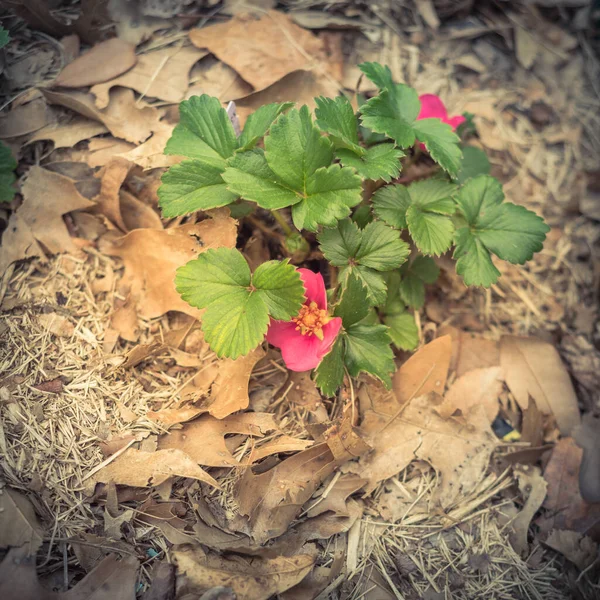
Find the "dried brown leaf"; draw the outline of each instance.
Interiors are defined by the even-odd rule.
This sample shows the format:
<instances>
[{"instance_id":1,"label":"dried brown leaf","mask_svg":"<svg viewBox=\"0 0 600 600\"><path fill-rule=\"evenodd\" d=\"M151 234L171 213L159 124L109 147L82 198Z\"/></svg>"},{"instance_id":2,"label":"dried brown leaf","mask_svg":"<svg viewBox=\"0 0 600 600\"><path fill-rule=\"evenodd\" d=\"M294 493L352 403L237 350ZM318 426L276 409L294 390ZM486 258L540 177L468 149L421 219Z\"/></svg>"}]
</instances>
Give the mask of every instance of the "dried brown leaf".
<instances>
[{"instance_id":1,"label":"dried brown leaf","mask_svg":"<svg viewBox=\"0 0 600 600\"><path fill-rule=\"evenodd\" d=\"M225 443L225 436L233 433L262 437L268 432L276 430L278 427L270 413L247 413L231 415L222 419L217 419L209 415L204 415L193 421L184 425L182 429L175 430L159 438L158 445L159 450L170 448L175 448L184 452L200 465L216 467L239 466L240 464L228 449Z\"/></svg>"},{"instance_id":2,"label":"dried brown leaf","mask_svg":"<svg viewBox=\"0 0 600 600\"><path fill-rule=\"evenodd\" d=\"M39 130L49 125L54 119L53 110L48 107L44 98L37 98L26 104L18 106L0 117L0 139L16 137L28 134Z\"/></svg>"},{"instance_id":3,"label":"dried brown leaf","mask_svg":"<svg viewBox=\"0 0 600 600\"><path fill-rule=\"evenodd\" d=\"M569 435L576 426L581 423L576 395L568 373L557 351L553 345L534 338L524 338L512 336L503 336L500 346L500 358L507 385L523 411L527 408L530 396L534 398L541 413L553 415L562 434Z\"/></svg>"},{"instance_id":4,"label":"dried brown leaf","mask_svg":"<svg viewBox=\"0 0 600 600\"><path fill-rule=\"evenodd\" d=\"M79 91L59 92L43 89L44 95L49 102L66 107L87 118L103 123L114 136L136 144L143 142L159 127L160 113L155 107L141 105L136 101L132 90L124 88L118 88L111 91L109 103L105 109L99 110L94 103L94 98L91 94Z\"/></svg>"},{"instance_id":5,"label":"dried brown leaf","mask_svg":"<svg viewBox=\"0 0 600 600\"><path fill-rule=\"evenodd\" d=\"M548 546L559 552L578 567L582 571L591 565L597 559L598 553L598 545L590 538L574 531L556 530L552 530L545 543Z\"/></svg>"},{"instance_id":6,"label":"dried brown leaf","mask_svg":"<svg viewBox=\"0 0 600 600\"><path fill-rule=\"evenodd\" d=\"M157 98L170 103L177 103L184 99L185 92L188 88L190 71L194 64L208 54L191 46L181 47L172 46L147 53L139 55L136 66L120 77L103 79L104 83L99 83L91 88L91 92L96 96L96 105L100 110L105 108L109 105L110 89L117 86L132 89L148 97Z\"/></svg>"},{"instance_id":7,"label":"dried brown leaf","mask_svg":"<svg viewBox=\"0 0 600 600\"><path fill-rule=\"evenodd\" d=\"M340 477L329 491L326 497L321 497L316 503L312 504L306 515L311 518L328 511L332 512L337 516L349 516L347 501L350 496L362 488L369 480L350 474L345 474Z\"/></svg>"},{"instance_id":8,"label":"dried brown leaf","mask_svg":"<svg viewBox=\"0 0 600 600\"><path fill-rule=\"evenodd\" d=\"M132 162L145 169L165 168L181 162L184 158L183 156L169 155L164 153L165 146L172 133L174 126L162 122L150 138L140 145L120 155L122 158Z\"/></svg>"},{"instance_id":9,"label":"dried brown leaf","mask_svg":"<svg viewBox=\"0 0 600 600\"><path fill-rule=\"evenodd\" d=\"M54 86L77 88L91 86L114 78L124 73L133 67L137 61L134 46L118 38L112 38L95 45L87 52L66 66L54 81ZM105 103L104 107L109 103Z\"/></svg>"},{"instance_id":10,"label":"dried brown leaf","mask_svg":"<svg viewBox=\"0 0 600 600\"><path fill-rule=\"evenodd\" d=\"M0 490L0 547L22 547L27 555L35 555L43 540L43 530L38 520L32 505L25 495L3 486Z\"/></svg>"},{"instance_id":11,"label":"dried brown leaf","mask_svg":"<svg viewBox=\"0 0 600 600\"><path fill-rule=\"evenodd\" d=\"M497 366L500 365L500 356L499 343L493 340L487 339L472 333L460 330L452 326L443 326L438 331L439 335L450 335L452 340L452 353L450 365L450 370L456 372L456 377L460 377L466 373L474 369Z\"/></svg>"},{"instance_id":12,"label":"dried brown leaf","mask_svg":"<svg viewBox=\"0 0 600 600\"><path fill-rule=\"evenodd\" d=\"M56 377L55 379L49 380L44 381L32 387L38 390L44 392L58 394L63 391L63 381L60 377Z\"/></svg>"},{"instance_id":13,"label":"dried brown leaf","mask_svg":"<svg viewBox=\"0 0 600 600\"><path fill-rule=\"evenodd\" d=\"M249 463L257 462L269 456L281 453L289 453L301 451L310 447L314 444L313 440L298 439L287 435L283 435L261 445L253 450L248 460Z\"/></svg>"},{"instance_id":14,"label":"dried brown leaf","mask_svg":"<svg viewBox=\"0 0 600 600\"><path fill-rule=\"evenodd\" d=\"M59 337L71 337L74 333L75 328L68 318L55 312L39 314L37 321L45 330Z\"/></svg>"},{"instance_id":15,"label":"dried brown leaf","mask_svg":"<svg viewBox=\"0 0 600 600\"><path fill-rule=\"evenodd\" d=\"M218 488L219 484L207 473L202 469L188 456L180 450L174 449L167 449L154 452L147 452L130 448L114 460L94 474L91 479L93 484L100 482L105 483L112 482L118 485L125 485L133 487L145 487L156 486L174 476L186 477L199 480Z\"/></svg>"},{"instance_id":16,"label":"dried brown leaf","mask_svg":"<svg viewBox=\"0 0 600 600\"><path fill-rule=\"evenodd\" d=\"M421 348L402 365L393 377L393 390L400 404L406 403L417 396L421 396L430 392L443 393L449 368L452 345L450 336L444 336L434 340Z\"/></svg>"},{"instance_id":17,"label":"dried brown leaf","mask_svg":"<svg viewBox=\"0 0 600 600\"><path fill-rule=\"evenodd\" d=\"M82 117L76 117L66 124L58 123L50 124L37 131L27 142L27 144L42 140L48 140L54 142L54 148L72 147L81 141L90 139L108 132L106 126L100 122Z\"/></svg>"},{"instance_id":18,"label":"dried brown leaf","mask_svg":"<svg viewBox=\"0 0 600 600\"><path fill-rule=\"evenodd\" d=\"M223 102L236 98L246 96L252 93L253 89L251 85L244 81L237 72L226 64L209 55L200 62L192 69L190 77L190 86L185 95L187 99L194 95L207 94L216 97Z\"/></svg>"},{"instance_id":19,"label":"dried brown leaf","mask_svg":"<svg viewBox=\"0 0 600 600\"><path fill-rule=\"evenodd\" d=\"M228 559L212 553L206 553L198 548L181 548L173 552L173 559L177 568L177 587L178 595L193 593L198 596L216 586L224 586L231 587L239 598L246 600L267 600L273 595L281 593L300 582L311 571L314 561L311 556L301 554L293 557L261 558L244 558L233 555Z\"/></svg>"}]
</instances>

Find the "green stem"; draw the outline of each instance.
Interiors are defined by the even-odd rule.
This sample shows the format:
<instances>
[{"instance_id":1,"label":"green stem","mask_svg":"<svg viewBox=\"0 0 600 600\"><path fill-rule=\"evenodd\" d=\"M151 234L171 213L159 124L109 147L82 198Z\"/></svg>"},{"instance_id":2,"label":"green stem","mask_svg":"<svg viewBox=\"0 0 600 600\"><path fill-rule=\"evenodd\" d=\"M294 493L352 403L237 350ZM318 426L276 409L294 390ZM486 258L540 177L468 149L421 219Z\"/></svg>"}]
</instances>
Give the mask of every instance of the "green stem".
<instances>
[{"instance_id":1,"label":"green stem","mask_svg":"<svg viewBox=\"0 0 600 600\"><path fill-rule=\"evenodd\" d=\"M276 210L271 210L270 212L274 218L279 224L283 230L286 236L290 236L294 233L285 218Z\"/></svg>"}]
</instances>

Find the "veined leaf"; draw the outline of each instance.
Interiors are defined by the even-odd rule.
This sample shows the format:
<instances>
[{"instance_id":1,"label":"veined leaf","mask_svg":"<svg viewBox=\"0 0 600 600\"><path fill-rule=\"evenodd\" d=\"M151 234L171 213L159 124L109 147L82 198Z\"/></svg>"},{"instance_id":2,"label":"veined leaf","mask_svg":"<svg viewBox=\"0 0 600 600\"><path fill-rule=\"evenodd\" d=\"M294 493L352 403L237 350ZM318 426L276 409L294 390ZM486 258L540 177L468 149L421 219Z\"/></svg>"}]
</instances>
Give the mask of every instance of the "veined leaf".
<instances>
[{"instance_id":1,"label":"veined leaf","mask_svg":"<svg viewBox=\"0 0 600 600\"><path fill-rule=\"evenodd\" d=\"M460 139L453 131L451 126L437 118L419 119L414 123L413 128L417 139L424 143L432 159L436 162L446 171L452 175L456 176L461 166L462 152L459 144Z\"/></svg>"},{"instance_id":2,"label":"veined leaf","mask_svg":"<svg viewBox=\"0 0 600 600\"><path fill-rule=\"evenodd\" d=\"M10 36L7 30L0 26L0 49L7 45L10 40Z\"/></svg>"},{"instance_id":3,"label":"veined leaf","mask_svg":"<svg viewBox=\"0 0 600 600\"><path fill-rule=\"evenodd\" d=\"M16 192L15 188L13 186L16 179L14 172L17 166L17 162L13 156L11 150L4 144L0 142L0 202L11 202Z\"/></svg>"},{"instance_id":4,"label":"veined leaf","mask_svg":"<svg viewBox=\"0 0 600 600\"><path fill-rule=\"evenodd\" d=\"M340 300L336 306L334 311L334 315L342 318L343 328L348 328L366 317L370 309L366 290L363 281L356 272L350 271L345 279L342 287Z\"/></svg>"},{"instance_id":5,"label":"veined leaf","mask_svg":"<svg viewBox=\"0 0 600 600\"><path fill-rule=\"evenodd\" d=\"M392 87L394 84L391 71L388 66L382 66L381 64L373 62L366 62L358 65L359 68L369 80L373 82L379 89L384 89Z\"/></svg>"},{"instance_id":6,"label":"veined leaf","mask_svg":"<svg viewBox=\"0 0 600 600\"><path fill-rule=\"evenodd\" d=\"M344 361L343 356L344 350L342 338L338 336L329 353L324 357L319 365L314 372L314 379L317 386L324 395L330 397L334 395L338 388L342 385L344 376Z\"/></svg>"},{"instance_id":7,"label":"veined leaf","mask_svg":"<svg viewBox=\"0 0 600 600\"><path fill-rule=\"evenodd\" d=\"M379 378L389 388L391 384L391 375L395 369L393 358L393 353L390 347L391 340L388 328L383 325L369 325L357 324L350 327L343 336L345 348L345 363L351 376L356 377L363 371Z\"/></svg>"},{"instance_id":8,"label":"veined leaf","mask_svg":"<svg viewBox=\"0 0 600 600\"><path fill-rule=\"evenodd\" d=\"M400 158L404 157L405 153L390 143L374 145L359 156L349 149L341 149L336 152L336 156L344 166L354 168L358 174L365 178L375 180L381 179L388 182L393 178L397 177L400 171Z\"/></svg>"},{"instance_id":9,"label":"veined leaf","mask_svg":"<svg viewBox=\"0 0 600 600\"><path fill-rule=\"evenodd\" d=\"M256 294L261 297L268 310L271 317L278 320L287 320L296 315L305 299L305 292L303 284L298 285L299 277L298 271L285 261L271 260L258 266L252 277L252 284L256 289Z\"/></svg>"},{"instance_id":10,"label":"veined leaf","mask_svg":"<svg viewBox=\"0 0 600 600\"><path fill-rule=\"evenodd\" d=\"M389 328L389 334L394 345L399 348L407 351L415 349L419 342L419 331L415 322L414 316L407 311L390 315L385 315L383 319L384 324Z\"/></svg>"},{"instance_id":11,"label":"veined leaf","mask_svg":"<svg viewBox=\"0 0 600 600\"><path fill-rule=\"evenodd\" d=\"M292 107L294 103L290 102L285 102L281 103L274 103L261 106L253 113L248 118L238 142L240 150L244 151L254 148L257 143L267 132L269 128L278 115Z\"/></svg>"},{"instance_id":12,"label":"veined leaf","mask_svg":"<svg viewBox=\"0 0 600 600\"><path fill-rule=\"evenodd\" d=\"M362 156L367 151L359 145L358 132L358 121L349 100L344 96L339 96L334 99L322 97L315 98L316 105L315 114L317 118L316 123L318 127L331 135L336 147L347 149L354 155Z\"/></svg>"},{"instance_id":13,"label":"veined leaf","mask_svg":"<svg viewBox=\"0 0 600 600\"><path fill-rule=\"evenodd\" d=\"M465 146L462 148L463 158L462 156L461 166L456 179L459 184L464 184L467 180L480 175L486 175L490 173L490 163L485 153L480 149L474 146Z\"/></svg>"},{"instance_id":14,"label":"veined leaf","mask_svg":"<svg viewBox=\"0 0 600 600\"><path fill-rule=\"evenodd\" d=\"M456 232L454 256L457 260L457 272L462 275L467 285L480 285L487 287L496 282L500 274L491 261L490 252L514 264L523 264L542 248L546 233L550 230L541 217L521 206L505 202L500 183L491 176L482 175L469 180L460 191L456 200L459 209L468 224Z\"/></svg>"}]
</instances>

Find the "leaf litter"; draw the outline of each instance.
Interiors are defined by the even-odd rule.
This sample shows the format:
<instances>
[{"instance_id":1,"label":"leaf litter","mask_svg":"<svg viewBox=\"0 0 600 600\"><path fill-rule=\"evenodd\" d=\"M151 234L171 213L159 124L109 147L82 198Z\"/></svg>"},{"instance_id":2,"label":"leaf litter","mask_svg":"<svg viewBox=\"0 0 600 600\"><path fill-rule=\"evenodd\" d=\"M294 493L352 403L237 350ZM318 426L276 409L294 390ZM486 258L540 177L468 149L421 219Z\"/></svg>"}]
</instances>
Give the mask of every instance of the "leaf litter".
<instances>
[{"instance_id":1,"label":"leaf litter","mask_svg":"<svg viewBox=\"0 0 600 600\"><path fill-rule=\"evenodd\" d=\"M578 492L578 471L591 472L596 451L580 428L576 396L553 344L515 337L556 326L564 314L550 302L557 289L559 304L573 309L581 297L568 284L573 273L584 282L584 265L573 261L569 246L589 236L587 224L571 222L564 235L552 239L531 270L511 269L490 293L467 292L443 277L441 285L458 304L468 303L477 319L443 304L423 328L425 344L412 358L401 360L391 395L370 380L351 381L335 401L320 398L309 378L288 378L277 354L260 351L245 363L218 361L192 327L172 346L166 338L179 329L178 313L189 312L172 287L173 270L209 245L235 245L236 222L221 210L198 222L161 222L152 200L144 199L134 181L152 176L140 170L169 166L161 152L177 117L161 105L207 90L223 99L235 98L241 120L263 103L336 94L342 77L324 37L301 29L280 12L259 13L191 31L193 47L168 43L139 53L134 67L131 52L108 54L100 43L64 69L61 79L75 91L42 90L47 101L77 115L71 122L39 101L39 127L19 131L35 149L48 141L72 159L100 167L101 196L88 200L80 191L89 181L33 166L23 186L24 203L13 214L3 237L0 335L10 340L1 354L0 437L6 481L29 497L10 495L9 515L21 500L15 533L5 545L40 539L34 513L40 516L50 554L58 551L54 539L70 539L66 552L82 564L85 540L118 553L87 567L90 586L107 577L119 585L115 597L132 597L140 548L171 556L178 565L177 597L225 585L248 597L315 597L325 589L347 596L374 586L382 597L452 593L471 598L490 590L506 593L506 568L523 590L563 598L552 583L558 573L551 561L531 562L544 541L582 569L593 563L597 516ZM407 49L390 33L389 15L382 18L383 44L370 47L387 56L395 76L428 93L446 93L453 109L488 101L485 118L497 128L493 139L481 127L482 144L501 142L513 178L506 195L525 195L534 206L544 203L536 177L567 202L575 187L569 177L580 171L577 137L565 139L571 170L538 169L539 158L558 165L550 134L532 144L526 122L502 108L515 93L530 107L528 81L517 72L511 89L461 91L446 63L448 40L417 71L419 43ZM542 477L535 467L496 471L489 459L497 446L516 456L528 444L558 439L554 418L563 434L572 434L584 450L565 437L556 444ZM544 47L539 45L530 67L563 107L568 93L583 95L581 88L559 92L543 61ZM34 562L23 560L18 568L27 570L12 591L20 597L39 592ZM128 542L119 546L85 536L102 522ZM496 415L527 441L514 443L497 438ZM143 27L130 40L133 44L167 22L142 15ZM110 327L120 313L123 336L137 342L118 341ZM350 15L370 32L374 20L361 13ZM479 574L457 583L464 562ZM61 381L53 394L42 391L39 382ZM106 69L94 74L87 67L92 59ZM85 593L86 578L66 598ZM592 164L597 141L585 141ZM175 76L176 86L162 84L167 72ZM407 555L411 556L410 579L404 577ZM13 565L14 548L0 568ZM537 516L541 537L529 525ZM114 450L103 456L100 443ZM34 262L12 264L35 255ZM233 33L247 24L243 37ZM544 427L542 439L531 432Z\"/></svg>"}]
</instances>

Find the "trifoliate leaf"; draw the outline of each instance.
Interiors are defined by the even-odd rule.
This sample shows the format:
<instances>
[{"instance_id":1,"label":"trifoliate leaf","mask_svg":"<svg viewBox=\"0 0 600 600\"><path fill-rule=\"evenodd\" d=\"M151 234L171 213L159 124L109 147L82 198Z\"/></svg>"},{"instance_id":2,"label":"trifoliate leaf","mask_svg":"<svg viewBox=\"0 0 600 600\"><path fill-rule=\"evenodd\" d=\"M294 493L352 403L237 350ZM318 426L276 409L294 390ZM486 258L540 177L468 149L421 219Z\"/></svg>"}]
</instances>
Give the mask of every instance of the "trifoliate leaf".
<instances>
[{"instance_id":1,"label":"trifoliate leaf","mask_svg":"<svg viewBox=\"0 0 600 600\"><path fill-rule=\"evenodd\" d=\"M404 157L405 153L395 147L393 144L387 143L373 146L359 156L349 149L341 149L336 152L336 156L344 166L354 168L363 178L375 180L381 179L388 182L393 178L397 177L400 171L400 158Z\"/></svg>"},{"instance_id":2,"label":"trifoliate leaf","mask_svg":"<svg viewBox=\"0 0 600 600\"><path fill-rule=\"evenodd\" d=\"M161 178L162 185L158 189L159 202L163 215L168 218L188 214L195 211L210 209L227 205L236 200L237 195L227 190L226 184L222 178L222 168L203 161L197 160L187 160L172 166Z\"/></svg>"},{"instance_id":3,"label":"trifoliate leaf","mask_svg":"<svg viewBox=\"0 0 600 600\"><path fill-rule=\"evenodd\" d=\"M334 266L343 267L348 265L350 259L354 257L357 253L362 240L362 234L356 225L346 218L345 220L339 222L337 227L324 229L318 238L321 248L325 256Z\"/></svg>"},{"instance_id":4,"label":"trifoliate leaf","mask_svg":"<svg viewBox=\"0 0 600 600\"><path fill-rule=\"evenodd\" d=\"M343 337L345 345L345 363L351 376L356 377L363 371L379 378L389 388L391 384L391 375L395 369L393 358L393 353L390 347L391 340L388 328L383 325L370 325L356 324L349 328Z\"/></svg>"},{"instance_id":5,"label":"trifoliate leaf","mask_svg":"<svg viewBox=\"0 0 600 600\"><path fill-rule=\"evenodd\" d=\"M333 147L331 141L326 137L322 136L319 130L312 122L308 106L303 106L299 111L295 109L291 110L286 114L280 115L276 121L271 127L269 134L264 140L266 157L269 167L289 188L306 193L309 179L319 169L330 165L333 158Z\"/></svg>"},{"instance_id":6,"label":"trifoliate leaf","mask_svg":"<svg viewBox=\"0 0 600 600\"><path fill-rule=\"evenodd\" d=\"M299 229L307 229L315 232L319 225L331 227L351 213L350 209L360 203L362 199L361 190L361 179L350 168L342 168L338 165L333 165L318 170L307 180L305 197L292 207L292 218L295 226Z\"/></svg>"},{"instance_id":7,"label":"trifoliate leaf","mask_svg":"<svg viewBox=\"0 0 600 600\"><path fill-rule=\"evenodd\" d=\"M416 136L420 142L424 143L432 159L440 165L447 172L455 176L461 167L462 152L459 145L460 139L453 131L451 126L436 118L428 118L415 121L413 128Z\"/></svg>"},{"instance_id":8,"label":"trifoliate leaf","mask_svg":"<svg viewBox=\"0 0 600 600\"><path fill-rule=\"evenodd\" d=\"M400 313L389 315L385 315L383 319L384 324L389 327L389 334L394 345L399 348L406 351L413 350L419 344L419 331L415 321L414 316L410 313L405 311Z\"/></svg>"},{"instance_id":9,"label":"trifoliate leaf","mask_svg":"<svg viewBox=\"0 0 600 600\"><path fill-rule=\"evenodd\" d=\"M369 205L364 204L357 207L353 213L351 218L353 222L357 224L360 229L364 229L367 224L373 221L373 216Z\"/></svg>"},{"instance_id":10,"label":"trifoliate leaf","mask_svg":"<svg viewBox=\"0 0 600 600\"><path fill-rule=\"evenodd\" d=\"M270 316L283 320L288 320L298 313L304 299L304 287L297 270L286 262L270 261L264 264L251 276L249 266L240 252L234 249L220 248L205 251L195 259L177 270L176 287L183 299L196 308L206 309L202 318L202 328L205 338L211 349L220 357L236 358L247 353L261 343L267 330Z\"/></svg>"},{"instance_id":11,"label":"trifoliate leaf","mask_svg":"<svg viewBox=\"0 0 600 600\"><path fill-rule=\"evenodd\" d=\"M335 144L336 148L343 148L351 151L353 155L362 156L366 150L359 145L358 132L358 121L349 100L344 96L339 96L334 99L322 97L315 98L316 105L315 114L317 118L316 123L320 129L330 134Z\"/></svg>"},{"instance_id":12,"label":"trifoliate leaf","mask_svg":"<svg viewBox=\"0 0 600 600\"><path fill-rule=\"evenodd\" d=\"M232 156L237 146L237 139L233 128L225 110L221 105L218 99L207 95L192 96L189 100L181 102L179 106L180 116L180 121L173 131L172 135L166 145L165 153L205 160L212 160L213 164L225 166L225 160Z\"/></svg>"},{"instance_id":13,"label":"trifoliate leaf","mask_svg":"<svg viewBox=\"0 0 600 600\"><path fill-rule=\"evenodd\" d=\"M10 36L7 30L0 26L0 49L7 45L10 40Z\"/></svg>"},{"instance_id":14,"label":"trifoliate leaf","mask_svg":"<svg viewBox=\"0 0 600 600\"><path fill-rule=\"evenodd\" d=\"M305 299L305 290L298 271L285 261L278 261L272 260L262 264L257 268L252 277L252 284L256 289L255 293L261 297L267 308L271 317L278 320L288 320L297 314Z\"/></svg>"},{"instance_id":15,"label":"trifoliate leaf","mask_svg":"<svg viewBox=\"0 0 600 600\"><path fill-rule=\"evenodd\" d=\"M264 105L259 108L248 117L242 133L238 142L240 150L251 150L257 143L266 133L271 125L278 115L287 110L293 106L293 102L284 102L282 103L275 103Z\"/></svg>"},{"instance_id":16,"label":"trifoliate leaf","mask_svg":"<svg viewBox=\"0 0 600 600\"><path fill-rule=\"evenodd\" d=\"M412 238L420 251L426 254L432 254L438 256L444 253L451 245L454 233L454 226L451 219L444 215L429 211L423 210L413 204L409 208L406 215L408 227Z\"/></svg>"},{"instance_id":17,"label":"trifoliate leaf","mask_svg":"<svg viewBox=\"0 0 600 600\"><path fill-rule=\"evenodd\" d=\"M351 272L355 274L361 281L367 293L368 302L370 306L378 306L384 303L386 299L387 289L383 273L378 272L362 265L356 265L358 266L348 267L340 271L340 279L343 283L345 277Z\"/></svg>"},{"instance_id":18,"label":"trifoliate leaf","mask_svg":"<svg viewBox=\"0 0 600 600\"><path fill-rule=\"evenodd\" d=\"M229 160L228 166L222 175L229 191L239 195L248 200L256 202L259 206L272 210L282 208L299 202L301 198L295 191L290 189L283 184L272 171L266 161L264 152L261 148L239 153Z\"/></svg>"},{"instance_id":19,"label":"trifoliate leaf","mask_svg":"<svg viewBox=\"0 0 600 600\"><path fill-rule=\"evenodd\" d=\"M420 111L420 104L417 93L414 89L403 84L395 84L369 100L361 108L361 120L363 125L377 133L382 133L395 140L402 149L412 146L415 141L415 134L413 126Z\"/></svg>"},{"instance_id":20,"label":"trifoliate leaf","mask_svg":"<svg viewBox=\"0 0 600 600\"><path fill-rule=\"evenodd\" d=\"M460 211L466 219L467 226L460 228L456 233L454 257L457 261L457 271L463 278L467 285L480 285L487 287L496 282L500 274L491 261L490 252L514 264L523 264L532 257L534 253L542 249L546 233L550 230L541 217L521 206L505 202L500 183L491 176L482 175L469 180L461 189L456 199Z\"/></svg>"},{"instance_id":21,"label":"trifoliate leaf","mask_svg":"<svg viewBox=\"0 0 600 600\"><path fill-rule=\"evenodd\" d=\"M324 357L319 365L314 372L315 375L314 379L315 383L323 395L330 397L334 395L338 388L342 385L344 376L343 343L341 337L338 337L329 353Z\"/></svg>"},{"instance_id":22,"label":"trifoliate leaf","mask_svg":"<svg viewBox=\"0 0 600 600\"><path fill-rule=\"evenodd\" d=\"M388 88L394 85L391 71L388 66L382 66L381 64L373 62L366 62L358 65L359 68L369 80L373 82L378 88L383 89Z\"/></svg>"},{"instance_id":23,"label":"trifoliate leaf","mask_svg":"<svg viewBox=\"0 0 600 600\"><path fill-rule=\"evenodd\" d=\"M490 173L490 163L485 153L477 147L471 146L466 146L462 148L463 156L461 163L461 166L456 179L459 184L464 184L467 180L480 175L486 175Z\"/></svg>"},{"instance_id":24,"label":"trifoliate leaf","mask_svg":"<svg viewBox=\"0 0 600 600\"><path fill-rule=\"evenodd\" d=\"M4 144L0 142L0 202L11 202L16 192L15 188L13 186L16 179L14 172L17 166L17 163L12 154L11 150Z\"/></svg>"},{"instance_id":25,"label":"trifoliate leaf","mask_svg":"<svg viewBox=\"0 0 600 600\"><path fill-rule=\"evenodd\" d=\"M341 298L334 311L334 315L342 318L343 328L348 328L366 317L370 309L367 297L367 292L362 280L355 272L350 272L344 281L341 291Z\"/></svg>"},{"instance_id":26,"label":"trifoliate leaf","mask_svg":"<svg viewBox=\"0 0 600 600\"><path fill-rule=\"evenodd\" d=\"M406 212L411 203L411 198L407 187L400 184L396 184L383 187L376 191L372 198L374 212L378 217L391 226L399 229L403 229L407 227L406 220Z\"/></svg>"}]
</instances>

